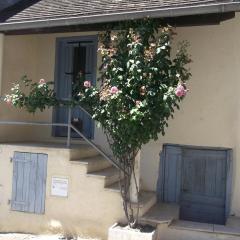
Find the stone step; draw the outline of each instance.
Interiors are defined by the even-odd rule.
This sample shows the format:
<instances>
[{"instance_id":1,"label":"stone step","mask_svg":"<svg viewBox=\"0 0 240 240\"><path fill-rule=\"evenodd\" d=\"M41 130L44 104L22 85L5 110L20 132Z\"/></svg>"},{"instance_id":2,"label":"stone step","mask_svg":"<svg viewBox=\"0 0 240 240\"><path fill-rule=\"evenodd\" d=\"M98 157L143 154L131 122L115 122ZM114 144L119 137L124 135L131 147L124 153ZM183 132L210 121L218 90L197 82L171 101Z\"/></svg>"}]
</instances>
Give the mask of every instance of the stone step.
<instances>
[{"instance_id":1,"label":"stone step","mask_svg":"<svg viewBox=\"0 0 240 240\"><path fill-rule=\"evenodd\" d=\"M151 191L142 191L140 192L139 201L139 216L143 216L150 208L156 204L157 200L156 193ZM137 207L137 205L136 203L132 203L136 206L134 207Z\"/></svg>"},{"instance_id":2,"label":"stone step","mask_svg":"<svg viewBox=\"0 0 240 240\"><path fill-rule=\"evenodd\" d=\"M179 206L178 204L164 203L156 203L153 207L148 210L140 219L141 222L145 224L155 225L160 224L166 224L168 225L172 223L172 221L179 218Z\"/></svg>"},{"instance_id":3,"label":"stone step","mask_svg":"<svg viewBox=\"0 0 240 240\"><path fill-rule=\"evenodd\" d=\"M86 173L88 173L102 170L108 168L112 166L111 163L102 156L100 155L95 155L97 156L92 156L87 158L75 159L71 159L71 162L74 163L79 164L85 167L86 169Z\"/></svg>"},{"instance_id":4,"label":"stone step","mask_svg":"<svg viewBox=\"0 0 240 240\"><path fill-rule=\"evenodd\" d=\"M202 223L187 221L179 220L175 220L168 226L164 226L163 224L159 225L158 226L158 233L161 238L161 239L174 240L176 239L181 240L190 240L194 239L201 240L239 240L240 238L240 228L238 225L237 227L226 225L218 225L214 224Z\"/></svg>"},{"instance_id":5,"label":"stone step","mask_svg":"<svg viewBox=\"0 0 240 240\"><path fill-rule=\"evenodd\" d=\"M157 202L156 193L151 191L141 191L139 195L139 216L143 216L147 211L153 207L156 203ZM114 183L105 187L105 190L115 192L120 194L120 190L119 183L117 182ZM138 204L137 203L133 203L133 207L136 208Z\"/></svg>"},{"instance_id":6,"label":"stone step","mask_svg":"<svg viewBox=\"0 0 240 240\"><path fill-rule=\"evenodd\" d=\"M92 177L105 180L104 181L104 185L105 187L110 185L118 181L119 179L119 170L117 168L113 167L110 167L103 169L99 171L91 172L87 174L87 177Z\"/></svg>"},{"instance_id":7,"label":"stone step","mask_svg":"<svg viewBox=\"0 0 240 240\"><path fill-rule=\"evenodd\" d=\"M118 181L114 183L105 187L105 190L115 192L120 193L120 191L119 182Z\"/></svg>"},{"instance_id":8,"label":"stone step","mask_svg":"<svg viewBox=\"0 0 240 240\"><path fill-rule=\"evenodd\" d=\"M99 155L99 152L94 148L88 144L80 144L82 145L75 146L70 149L70 160L78 160L91 157L95 157L95 156Z\"/></svg>"}]
</instances>

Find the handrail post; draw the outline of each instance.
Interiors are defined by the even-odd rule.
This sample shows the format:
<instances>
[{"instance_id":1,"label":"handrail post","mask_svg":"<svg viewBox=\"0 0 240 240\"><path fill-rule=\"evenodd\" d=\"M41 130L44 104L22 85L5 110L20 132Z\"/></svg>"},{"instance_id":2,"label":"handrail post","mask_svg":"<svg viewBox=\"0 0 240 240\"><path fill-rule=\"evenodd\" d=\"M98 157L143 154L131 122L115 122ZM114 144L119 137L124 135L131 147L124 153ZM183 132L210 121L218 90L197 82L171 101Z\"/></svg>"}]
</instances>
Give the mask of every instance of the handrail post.
<instances>
[{"instance_id":1,"label":"handrail post","mask_svg":"<svg viewBox=\"0 0 240 240\"><path fill-rule=\"evenodd\" d=\"M72 113L71 108L70 106L68 109L68 120L67 135L67 147L70 148L71 144L71 117Z\"/></svg>"}]
</instances>

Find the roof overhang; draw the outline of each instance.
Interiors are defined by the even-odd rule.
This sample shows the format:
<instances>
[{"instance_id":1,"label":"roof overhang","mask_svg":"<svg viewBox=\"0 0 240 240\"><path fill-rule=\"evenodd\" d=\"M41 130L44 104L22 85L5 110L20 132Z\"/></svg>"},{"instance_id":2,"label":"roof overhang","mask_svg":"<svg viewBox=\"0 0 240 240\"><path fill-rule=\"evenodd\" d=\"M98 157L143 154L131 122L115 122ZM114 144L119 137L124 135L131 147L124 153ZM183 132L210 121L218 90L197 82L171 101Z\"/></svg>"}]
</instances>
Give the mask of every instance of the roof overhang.
<instances>
[{"instance_id":1,"label":"roof overhang","mask_svg":"<svg viewBox=\"0 0 240 240\"><path fill-rule=\"evenodd\" d=\"M230 12L236 12L240 11L240 2L233 2L231 3L223 3L213 4L182 7L161 8L152 10L145 10L130 12L124 11L126 12L117 13L93 15L76 17L41 20L26 21L18 22L0 23L0 32L19 30L36 29L43 28L47 28L78 25L95 24L112 22L144 18L148 17L153 18L166 18L196 15L211 14L218 13L218 14Z\"/></svg>"}]
</instances>

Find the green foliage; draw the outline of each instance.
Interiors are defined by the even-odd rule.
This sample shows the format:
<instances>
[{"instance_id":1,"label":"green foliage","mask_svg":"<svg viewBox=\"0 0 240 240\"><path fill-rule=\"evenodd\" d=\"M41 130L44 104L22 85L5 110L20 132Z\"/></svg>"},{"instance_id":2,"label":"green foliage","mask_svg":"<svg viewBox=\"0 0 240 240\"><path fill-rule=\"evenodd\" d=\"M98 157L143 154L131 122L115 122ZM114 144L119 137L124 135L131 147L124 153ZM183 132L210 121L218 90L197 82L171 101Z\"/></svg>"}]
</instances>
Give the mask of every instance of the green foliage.
<instances>
[{"instance_id":1,"label":"green foliage","mask_svg":"<svg viewBox=\"0 0 240 240\"><path fill-rule=\"evenodd\" d=\"M41 80L37 83L33 83L32 80L28 79L27 76L23 76L20 81L19 83L15 84L14 85L11 89L11 93L10 95L6 95L4 100L9 104L11 104L16 107L19 108L25 108L28 112L33 113L38 109L41 111L45 110L47 106L48 107L54 106L58 105L58 101L56 100L54 91L52 85L53 87L53 82L45 82L45 80L43 79L39 79ZM21 89L23 88L29 92L25 93L21 90Z\"/></svg>"},{"instance_id":2,"label":"green foliage","mask_svg":"<svg viewBox=\"0 0 240 240\"><path fill-rule=\"evenodd\" d=\"M165 129L168 125L168 119L173 116L174 110L179 107L179 103L184 97L187 91L185 83L192 76L186 66L191 61L186 50L188 44L185 42L180 43L176 55L172 57L172 49L171 44L174 33L170 27L160 27L155 20L141 20L128 22L121 25L120 30L114 32L106 31L101 37L102 45L99 50L102 56L101 77L100 76L101 87L92 87L89 82L85 81L83 86L74 86L74 95L71 105L82 105L92 114L93 118L100 123L108 137L113 152L116 158L120 160L124 159L131 153L135 152L152 139L156 140L160 134L165 134ZM12 104L17 107L24 107L30 112L34 112L38 109L43 110L47 107L63 104L56 99L54 91L50 87L51 83L45 83L42 85L38 83L32 83L25 78L24 82L26 87L31 87L28 95L24 94L17 88L12 89L13 95L7 95L6 100L11 99Z\"/></svg>"},{"instance_id":3,"label":"green foliage","mask_svg":"<svg viewBox=\"0 0 240 240\"><path fill-rule=\"evenodd\" d=\"M168 119L173 116L174 109L179 107L179 103L187 92L185 83L191 75L189 71L185 66L191 61L186 51L187 43L185 42L179 44L179 48L175 57L171 56L171 42L173 34L172 30L168 27L162 27L158 33L158 26L153 20L141 20L128 25L114 35L109 31L105 33L102 37L103 46L99 49L102 55L103 63L101 69L101 78L102 84L101 89L91 88L86 89L84 99L90 106L91 112L96 120L100 123L110 137L112 150L117 158L121 159L125 155L140 149L142 145L148 143L151 139L158 140L158 133L165 134L165 129L168 125ZM179 96L176 95L176 90L179 86L183 88L185 92Z\"/></svg>"}]
</instances>

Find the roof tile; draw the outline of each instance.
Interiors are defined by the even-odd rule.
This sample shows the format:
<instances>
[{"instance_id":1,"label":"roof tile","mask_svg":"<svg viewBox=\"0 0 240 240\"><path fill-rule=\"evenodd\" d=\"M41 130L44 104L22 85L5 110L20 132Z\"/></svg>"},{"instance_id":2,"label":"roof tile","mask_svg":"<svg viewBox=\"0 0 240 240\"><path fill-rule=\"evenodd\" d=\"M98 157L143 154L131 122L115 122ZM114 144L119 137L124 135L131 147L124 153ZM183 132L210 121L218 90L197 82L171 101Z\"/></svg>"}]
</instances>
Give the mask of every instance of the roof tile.
<instances>
[{"instance_id":1,"label":"roof tile","mask_svg":"<svg viewBox=\"0 0 240 240\"><path fill-rule=\"evenodd\" d=\"M235 1L233 0L167 0L86 0L40 0L30 6L19 12L7 18L4 22L8 23L21 22L30 22L38 20L47 20L69 18L85 16L90 16L108 14L129 13L138 11L143 10L149 10L180 7L196 6L216 4L223 3L230 3Z\"/></svg>"}]
</instances>

